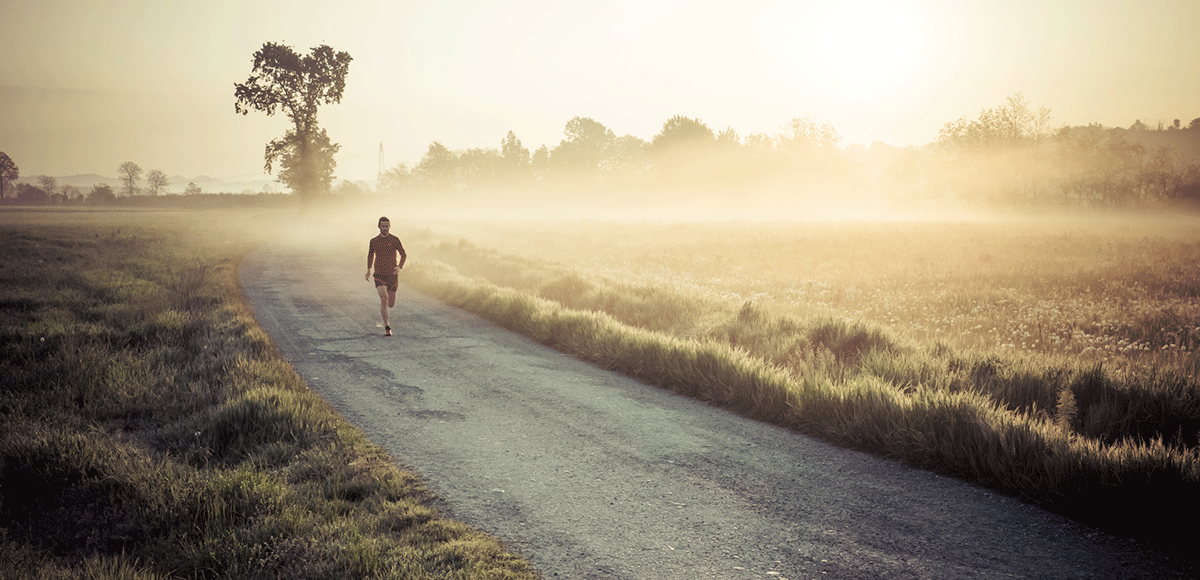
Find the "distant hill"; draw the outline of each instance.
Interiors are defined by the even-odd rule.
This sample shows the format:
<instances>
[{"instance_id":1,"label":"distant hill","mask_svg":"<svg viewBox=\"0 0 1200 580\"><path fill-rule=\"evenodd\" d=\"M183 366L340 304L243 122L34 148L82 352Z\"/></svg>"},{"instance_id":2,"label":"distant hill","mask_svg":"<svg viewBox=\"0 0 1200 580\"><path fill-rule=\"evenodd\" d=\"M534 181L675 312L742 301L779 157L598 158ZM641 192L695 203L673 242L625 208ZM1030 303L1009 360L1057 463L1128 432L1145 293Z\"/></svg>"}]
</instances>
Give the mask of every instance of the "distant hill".
<instances>
[{"instance_id":1,"label":"distant hill","mask_svg":"<svg viewBox=\"0 0 1200 580\"><path fill-rule=\"evenodd\" d=\"M176 175L168 178L167 193L182 193L189 183L194 183L205 193L262 193L267 186L268 192L275 193L285 192L286 188L274 180L273 176L265 175L260 179L222 179L209 177L204 175L188 178ZM85 194L98 184L107 184L119 193L123 183L118 178L92 174L78 174L65 176L55 176L58 186L68 185L76 187ZM36 185L37 176L23 176L18 181ZM144 188L144 176L141 183Z\"/></svg>"}]
</instances>

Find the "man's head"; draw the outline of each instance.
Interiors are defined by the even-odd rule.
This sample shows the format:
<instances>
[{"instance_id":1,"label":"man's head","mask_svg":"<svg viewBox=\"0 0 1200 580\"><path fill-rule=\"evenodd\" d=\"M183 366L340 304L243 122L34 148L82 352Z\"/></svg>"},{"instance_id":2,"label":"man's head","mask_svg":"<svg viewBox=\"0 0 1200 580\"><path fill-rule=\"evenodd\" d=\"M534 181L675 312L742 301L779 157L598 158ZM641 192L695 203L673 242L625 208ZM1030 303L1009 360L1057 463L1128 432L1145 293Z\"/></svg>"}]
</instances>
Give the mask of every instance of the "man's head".
<instances>
[{"instance_id":1,"label":"man's head","mask_svg":"<svg viewBox=\"0 0 1200 580\"><path fill-rule=\"evenodd\" d=\"M379 229L381 234L387 234L390 229L390 220L386 217L380 217L378 224Z\"/></svg>"}]
</instances>

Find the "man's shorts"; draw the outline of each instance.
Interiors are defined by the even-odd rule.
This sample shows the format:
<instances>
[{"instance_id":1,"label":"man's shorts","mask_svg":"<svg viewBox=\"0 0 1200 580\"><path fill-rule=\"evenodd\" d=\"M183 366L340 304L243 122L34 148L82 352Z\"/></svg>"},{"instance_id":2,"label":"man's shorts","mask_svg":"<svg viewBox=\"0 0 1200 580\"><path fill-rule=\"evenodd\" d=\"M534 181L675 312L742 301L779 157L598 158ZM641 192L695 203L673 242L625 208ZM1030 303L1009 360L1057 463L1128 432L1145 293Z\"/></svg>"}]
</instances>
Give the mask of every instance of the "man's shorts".
<instances>
[{"instance_id":1,"label":"man's shorts","mask_svg":"<svg viewBox=\"0 0 1200 580\"><path fill-rule=\"evenodd\" d=\"M386 286L389 292L396 292L398 289L398 273L392 273L388 274L380 273L375 273L373 276L376 287L382 286Z\"/></svg>"}]
</instances>

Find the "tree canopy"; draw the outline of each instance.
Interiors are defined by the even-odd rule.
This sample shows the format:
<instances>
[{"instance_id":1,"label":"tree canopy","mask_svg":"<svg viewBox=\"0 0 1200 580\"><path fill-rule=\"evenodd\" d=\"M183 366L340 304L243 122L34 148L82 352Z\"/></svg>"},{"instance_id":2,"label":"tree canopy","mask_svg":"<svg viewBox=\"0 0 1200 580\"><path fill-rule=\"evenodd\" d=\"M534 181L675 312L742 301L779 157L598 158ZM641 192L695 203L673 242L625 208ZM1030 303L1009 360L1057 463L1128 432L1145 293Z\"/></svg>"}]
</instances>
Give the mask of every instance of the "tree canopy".
<instances>
[{"instance_id":1,"label":"tree canopy","mask_svg":"<svg viewBox=\"0 0 1200 580\"><path fill-rule=\"evenodd\" d=\"M6 185L11 182L19 178L19 169L13 160L5 152L0 152L0 199L4 199L5 193Z\"/></svg>"},{"instance_id":2,"label":"tree canopy","mask_svg":"<svg viewBox=\"0 0 1200 580\"><path fill-rule=\"evenodd\" d=\"M325 131L318 126L317 114L319 105L339 103L344 93L351 57L346 51L335 51L327 45L315 46L308 55L301 55L287 45L267 43L254 53L252 73L245 83L235 85L235 112L245 115L254 109L270 116L281 110L293 122L293 128L282 137L267 143L265 150L265 169L269 174L277 161L281 168L278 180L306 199L329 191L336 163L333 158L340 146L330 141Z\"/></svg>"},{"instance_id":3,"label":"tree canopy","mask_svg":"<svg viewBox=\"0 0 1200 580\"><path fill-rule=\"evenodd\" d=\"M127 196L132 196L137 194L138 188L138 183L141 179L142 169L139 165L131 161L125 161L118 168L118 174L121 181L123 193Z\"/></svg>"},{"instance_id":4,"label":"tree canopy","mask_svg":"<svg viewBox=\"0 0 1200 580\"><path fill-rule=\"evenodd\" d=\"M151 169L147 174L147 193L152 196L157 196L165 192L166 188L169 184L169 180L165 172L158 169Z\"/></svg>"},{"instance_id":5,"label":"tree canopy","mask_svg":"<svg viewBox=\"0 0 1200 580\"><path fill-rule=\"evenodd\" d=\"M664 123L660 132L650 141L655 154L660 156L669 154L673 150L682 149L690 153L703 148L715 142L714 132L704 123L698 119L694 119L680 115L676 115Z\"/></svg>"}]
</instances>

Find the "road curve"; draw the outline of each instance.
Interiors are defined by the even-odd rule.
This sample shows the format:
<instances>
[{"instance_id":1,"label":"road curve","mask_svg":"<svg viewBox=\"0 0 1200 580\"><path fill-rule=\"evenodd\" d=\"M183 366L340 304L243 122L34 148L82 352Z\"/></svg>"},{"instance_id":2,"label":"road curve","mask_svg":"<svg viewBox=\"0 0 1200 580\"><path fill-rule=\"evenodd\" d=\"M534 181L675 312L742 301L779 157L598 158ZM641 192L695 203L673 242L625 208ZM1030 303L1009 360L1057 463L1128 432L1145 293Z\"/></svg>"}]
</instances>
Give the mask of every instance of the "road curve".
<instances>
[{"instance_id":1,"label":"road curve","mask_svg":"<svg viewBox=\"0 0 1200 580\"><path fill-rule=\"evenodd\" d=\"M395 337L382 337L376 293L363 278L362 257L343 252L317 251L280 242L251 252L241 264L241 282L258 320L302 376L340 412L422 477L438 496L443 513L494 534L527 558L546 578L629 579L702 578L1093 578L1182 577L1169 563L1132 542L1118 540L999 494L750 420L585 364L403 287L392 315Z\"/></svg>"}]
</instances>

